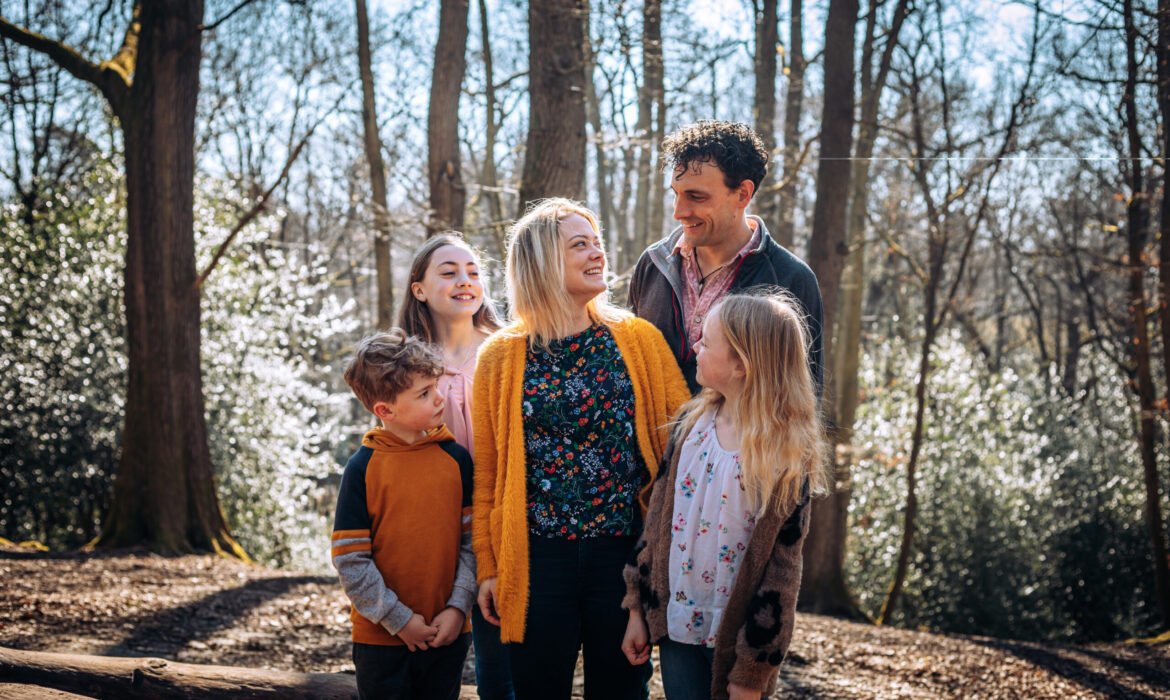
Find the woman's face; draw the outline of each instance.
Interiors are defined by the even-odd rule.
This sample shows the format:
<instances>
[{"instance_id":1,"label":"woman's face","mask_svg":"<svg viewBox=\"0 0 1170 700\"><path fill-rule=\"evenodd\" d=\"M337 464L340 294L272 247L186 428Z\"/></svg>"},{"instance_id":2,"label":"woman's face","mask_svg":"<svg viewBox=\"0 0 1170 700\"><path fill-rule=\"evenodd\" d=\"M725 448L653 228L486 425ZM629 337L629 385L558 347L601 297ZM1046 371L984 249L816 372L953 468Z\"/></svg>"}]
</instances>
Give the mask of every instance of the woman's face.
<instances>
[{"instance_id":1,"label":"woman's face","mask_svg":"<svg viewBox=\"0 0 1170 700\"><path fill-rule=\"evenodd\" d=\"M425 304L433 315L440 318L453 319L472 316L483 306L483 287L479 277L478 259L470 250L461 245L444 245L433 252L421 281L412 283L411 290L417 299Z\"/></svg>"},{"instance_id":2,"label":"woman's face","mask_svg":"<svg viewBox=\"0 0 1170 700\"><path fill-rule=\"evenodd\" d=\"M606 291L605 270L606 261L600 237L587 219L578 214L571 214L560 220L558 228L562 239L564 256L565 288L570 297L580 304L585 304Z\"/></svg>"}]
</instances>

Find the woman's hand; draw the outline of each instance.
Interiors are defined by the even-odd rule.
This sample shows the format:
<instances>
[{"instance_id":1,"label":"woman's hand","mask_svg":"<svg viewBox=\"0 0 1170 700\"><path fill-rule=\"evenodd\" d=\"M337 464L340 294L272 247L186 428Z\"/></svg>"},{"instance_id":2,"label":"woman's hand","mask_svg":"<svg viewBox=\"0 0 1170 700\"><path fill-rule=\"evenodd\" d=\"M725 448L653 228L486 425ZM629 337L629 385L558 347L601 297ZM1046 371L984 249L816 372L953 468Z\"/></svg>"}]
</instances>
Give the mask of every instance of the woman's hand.
<instances>
[{"instance_id":1,"label":"woman's hand","mask_svg":"<svg viewBox=\"0 0 1170 700\"><path fill-rule=\"evenodd\" d=\"M648 629L642 614L641 610L630 610L629 618L621 647L624 654L631 665L641 665L649 661L651 646L648 639Z\"/></svg>"},{"instance_id":2,"label":"woman's hand","mask_svg":"<svg viewBox=\"0 0 1170 700\"><path fill-rule=\"evenodd\" d=\"M477 601L481 612L485 620L497 626L501 625L498 615L498 605L496 595L497 578L493 577L485 580L480 584Z\"/></svg>"},{"instance_id":3,"label":"woman's hand","mask_svg":"<svg viewBox=\"0 0 1170 700\"><path fill-rule=\"evenodd\" d=\"M729 700L760 700L762 691L749 689L734 683L730 683L728 687Z\"/></svg>"}]
</instances>

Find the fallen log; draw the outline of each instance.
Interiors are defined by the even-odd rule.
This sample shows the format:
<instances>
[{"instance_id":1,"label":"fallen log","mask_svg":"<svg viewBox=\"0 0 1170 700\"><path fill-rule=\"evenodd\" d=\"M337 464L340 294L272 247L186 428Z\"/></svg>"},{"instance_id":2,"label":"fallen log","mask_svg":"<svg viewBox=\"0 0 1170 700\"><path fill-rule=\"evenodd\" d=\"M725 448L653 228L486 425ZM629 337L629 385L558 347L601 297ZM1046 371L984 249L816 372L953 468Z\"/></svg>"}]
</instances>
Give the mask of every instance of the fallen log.
<instances>
[{"instance_id":1,"label":"fallen log","mask_svg":"<svg viewBox=\"0 0 1170 700\"><path fill-rule=\"evenodd\" d=\"M10 684L0 683L0 700L90 700L89 696L84 696L39 686Z\"/></svg>"},{"instance_id":2,"label":"fallen log","mask_svg":"<svg viewBox=\"0 0 1170 700\"><path fill-rule=\"evenodd\" d=\"M354 677L348 674L306 673L181 663L155 658L109 657L16 650L0 647L0 683L35 685L103 699L130 699L163 697L193 700L216 699L239 700L286 698L290 700L356 700L358 696Z\"/></svg>"}]
</instances>

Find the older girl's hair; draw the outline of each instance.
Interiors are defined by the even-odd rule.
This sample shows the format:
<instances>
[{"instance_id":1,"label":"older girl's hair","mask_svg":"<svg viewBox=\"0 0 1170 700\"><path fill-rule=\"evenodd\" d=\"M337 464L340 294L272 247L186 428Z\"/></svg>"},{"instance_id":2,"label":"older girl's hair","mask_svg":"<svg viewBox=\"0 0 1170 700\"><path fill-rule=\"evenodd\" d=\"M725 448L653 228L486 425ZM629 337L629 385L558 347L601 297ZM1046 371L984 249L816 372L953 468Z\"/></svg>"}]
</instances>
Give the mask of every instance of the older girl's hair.
<instances>
[{"instance_id":1,"label":"older girl's hair","mask_svg":"<svg viewBox=\"0 0 1170 700\"><path fill-rule=\"evenodd\" d=\"M470 251L478 260L479 256L467 243L457 231L447 231L429 238L416 250L412 262L399 315L399 326L409 334L416 336L428 342L437 342L437 337L430 309L413 294L412 284L423 280L433 255L438 249L450 245L462 247ZM471 318L475 327L490 333L500 328L500 323L485 289L482 305Z\"/></svg>"},{"instance_id":2,"label":"older girl's hair","mask_svg":"<svg viewBox=\"0 0 1170 700\"><path fill-rule=\"evenodd\" d=\"M580 203L565 198L551 198L536 202L523 217L514 224L509 232L506 274L510 310L514 321L520 322L519 331L527 334L531 347L547 349L550 341L570 335L574 313L572 303L565 290L564 246L559 229L560 221L571 215L579 215L588 221L595 233L601 234L596 215ZM607 290L588 302L587 311L593 320L611 324L628 317L629 313L610 304Z\"/></svg>"},{"instance_id":3,"label":"older girl's hair","mask_svg":"<svg viewBox=\"0 0 1170 700\"><path fill-rule=\"evenodd\" d=\"M812 494L822 494L826 487L824 430L818 407L816 390L808 364L809 332L799 306L788 293L769 289L765 292L728 294L711 313L717 313L727 339L745 371L743 391L733 405L726 406L735 413L740 429L741 481L758 517L773 509L781 512L800 501L805 483ZM700 416L710 409L722 407L728 400L713 389L705 388L680 410L676 438L685 438Z\"/></svg>"}]
</instances>

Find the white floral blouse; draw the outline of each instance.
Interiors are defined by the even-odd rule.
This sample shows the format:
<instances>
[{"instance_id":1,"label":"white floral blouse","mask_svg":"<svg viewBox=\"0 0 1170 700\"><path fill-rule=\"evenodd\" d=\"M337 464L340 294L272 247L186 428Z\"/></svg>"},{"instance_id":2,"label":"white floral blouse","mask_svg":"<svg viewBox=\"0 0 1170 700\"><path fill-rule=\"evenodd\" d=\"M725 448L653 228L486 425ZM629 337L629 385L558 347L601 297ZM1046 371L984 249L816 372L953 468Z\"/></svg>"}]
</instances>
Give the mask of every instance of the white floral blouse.
<instances>
[{"instance_id":1,"label":"white floral blouse","mask_svg":"<svg viewBox=\"0 0 1170 700\"><path fill-rule=\"evenodd\" d=\"M681 449L675 490L669 577L671 596L666 612L669 638L677 642L714 647L714 639L740 564L755 524L741 481L739 450L729 451L719 444L715 428L715 411L709 411L700 417L685 439Z\"/></svg>"}]
</instances>

